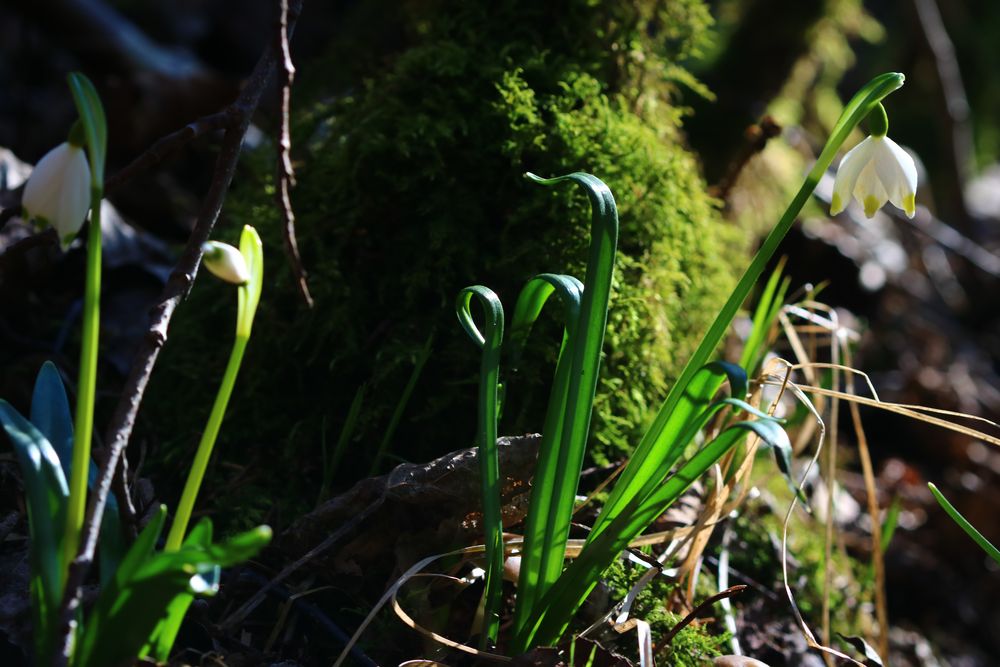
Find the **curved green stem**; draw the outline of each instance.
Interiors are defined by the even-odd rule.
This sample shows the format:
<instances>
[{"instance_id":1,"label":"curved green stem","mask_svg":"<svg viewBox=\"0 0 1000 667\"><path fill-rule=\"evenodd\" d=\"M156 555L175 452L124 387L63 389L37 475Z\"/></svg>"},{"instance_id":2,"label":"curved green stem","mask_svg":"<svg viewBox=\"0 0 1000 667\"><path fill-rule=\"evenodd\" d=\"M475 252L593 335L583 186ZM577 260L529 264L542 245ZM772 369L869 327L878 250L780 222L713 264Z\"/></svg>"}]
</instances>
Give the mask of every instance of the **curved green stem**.
<instances>
[{"instance_id":1,"label":"curved green stem","mask_svg":"<svg viewBox=\"0 0 1000 667\"><path fill-rule=\"evenodd\" d=\"M499 611L501 600L504 557L500 493L500 484L497 436L499 366L504 325L503 308L497 295L487 288L478 285L465 288L457 296L456 313L465 331L482 350L478 405L478 453L482 490L482 508L486 566L485 587L482 604L483 614L483 630L480 641L481 648L488 648L488 641L495 644L499 630ZM480 301L485 312L484 334L475 326L470 310L471 301L474 296Z\"/></svg>"}]
</instances>

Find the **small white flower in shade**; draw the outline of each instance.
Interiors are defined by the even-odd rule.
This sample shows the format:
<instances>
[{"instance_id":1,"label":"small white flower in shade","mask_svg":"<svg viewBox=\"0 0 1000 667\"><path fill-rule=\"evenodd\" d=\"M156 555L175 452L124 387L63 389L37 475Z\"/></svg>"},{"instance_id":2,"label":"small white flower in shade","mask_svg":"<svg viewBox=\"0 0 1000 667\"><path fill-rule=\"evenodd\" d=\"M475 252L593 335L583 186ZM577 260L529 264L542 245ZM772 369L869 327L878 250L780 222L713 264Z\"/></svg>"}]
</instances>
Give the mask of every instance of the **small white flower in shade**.
<instances>
[{"instance_id":1,"label":"small white flower in shade","mask_svg":"<svg viewBox=\"0 0 1000 667\"><path fill-rule=\"evenodd\" d=\"M91 174L83 148L67 143L63 143L50 151L37 163L27 181L22 197L22 206L26 219L34 219L41 223L50 225L56 229L61 242L65 246L79 231L86 217L91 201Z\"/></svg>"},{"instance_id":2,"label":"small white flower in shade","mask_svg":"<svg viewBox=\"0 0 1000 667\"><path fill-rule=\"evenodd\" d=\"M230 245L215 241L210 241L202 244L203 260L204 266L213 274L223 280L236 285L244 285L249 281L250 277L249 271L244 258L238 249Z\"/></svg>"},{"instance_id":3,"label":"small white flower in shade","mask_svg":"<svg viewBox=\"0 0 1000 667\"><path fill-rule=\"evenodd\" d=\"M913 158L897 144L886 136L869 136L846 154L840 163L835 180L830 213L835 215L844 210L852 195L863 207L866 215L869 219L888 201L904 211L910 219L915 216L915 196L917 185L917 171Z\"/></svg>"}]
</instances>

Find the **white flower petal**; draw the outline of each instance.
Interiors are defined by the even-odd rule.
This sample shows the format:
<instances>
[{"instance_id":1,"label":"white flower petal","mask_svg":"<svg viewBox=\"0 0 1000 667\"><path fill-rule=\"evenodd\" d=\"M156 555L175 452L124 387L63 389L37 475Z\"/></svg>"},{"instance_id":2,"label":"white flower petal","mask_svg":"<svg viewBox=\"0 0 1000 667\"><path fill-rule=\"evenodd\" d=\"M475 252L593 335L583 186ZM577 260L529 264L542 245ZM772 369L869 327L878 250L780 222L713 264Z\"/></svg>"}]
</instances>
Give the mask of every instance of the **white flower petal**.
<instances>
[{"instance_id":1,"label":"white flower petal","mask_svg":"<svg viewBox=\"0 0 1000 667\"><path fill-rule=\"evenodd\" d=\"M862 170L857 180L853 193L856 200L863 206L866 217L870 218L874 216L875 212L888 201L889 197L887 192L879 177L873 161L869 161Z\"/></svg>"},{"instance_id":2,"label":"white flower petal","mask_svg":"<svg viewBox=\"0 0 1000 667\"><path fill-rule=\"evenodd\" d=\"M22 205L28 216L45 222L55 228L63 242L77 233L85 220L90 203L90 192L91 176L84 151L79 147L64 143L49 151L38 163L27 181L22 198Z\"/></svg>"},{"instance_id":3,"label":"white flower petal","mask_svg":"<svg viewBox=\"0 0 1000 667\"><path fill-rule=\"evenodd\" d=\"M852 195L863 206L866 216L870 218L889 200L912 218L915 213L915 195L917 184L917 173L913 158L888 137L868 137L845 155L842 160L835 179L833 196L831 202L831 216L843 210Z\"/></svg>"},{"instance_id":4,"label":"white flower petal","mask_svg":"<svg viewBox=\"0 0 1000 667\"><path fill-rule=\"evenodd\" d=\"M906 213L911 219L915 213L915 196L917 185L917 171L912 157L886 136L875 156L875 162L880 178L885 185L891 202Z\"/></svg>"},{"instance_id":5,"label":"white flower petal","mask_svg":"<svg viewBox=\"0 0 1000 667\"><path fill-rule=\"evenodd\" d=\"M857 181L863 169L869 161L873 139L869 136L848 152L840 162L835 179L833 196L831 202L831 215L835 215L841 212L846 206L855 187Z\"/></svg>"}]
</instances>

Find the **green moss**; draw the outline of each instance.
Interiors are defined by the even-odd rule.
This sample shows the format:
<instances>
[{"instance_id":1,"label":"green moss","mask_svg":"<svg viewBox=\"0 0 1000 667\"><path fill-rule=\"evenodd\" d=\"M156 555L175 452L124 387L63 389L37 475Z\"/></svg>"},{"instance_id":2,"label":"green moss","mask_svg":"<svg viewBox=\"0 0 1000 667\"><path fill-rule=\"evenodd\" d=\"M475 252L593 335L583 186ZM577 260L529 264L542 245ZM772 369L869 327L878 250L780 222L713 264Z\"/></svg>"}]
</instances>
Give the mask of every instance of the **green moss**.
<instances>
[{"instance_id":1,"label":"green moss","mask_svg":"<svg viewBox=\"0 0 1000 667\"><path fill-rule=\"evenodd\" d=\"M471 444L474 428L477 351L455 324L453 297L465 284L482 283L496 290L511 311L521 284L540 271L582 274L590 230L587 198L572 188L543 189L523 181L524 170L548 176L584 169L605 180L616 196L623 225L594 424L592 458L602 463L628 452L731 287L743 261L743 233L723 223L698 174L698 162L684 147L675 81L685 81L683 63L704 44L710 19L703 2L600 4L579 0L548 3L508 0L486 6L455 1L386 5L387 16L406 25L406 48L387 56L351 88L323 91L314 72L307 87L310 98L296 100L295 138L298 184L294 194L299 242L317 306L309 312L299 303L285 262L272 195L273 153L266 147L249 156L229 202L224 229L254 223L265 238L268 280L247 358L222 436L222 459L239 447L246 475L281 477L267 483L284 488L292 475L298 491L317 489L323 442L334 443L356 390L366 383L366 398L341 480L364 475L420 349L433 332L434 349L390 449L401 458L418 460ZM173 426L172 440L192 442L224 357L230 305L217 287L200 283L178 315L158 379L153 419ZM540 328L536 346L518 376L508 376L508 402L501 430L508 433L539 430L559 333ZM265 462L266 473L250 471L256 457Z\"/></svg>"},{"instance_id":2,"label":"green moss","mask_svg":"<svg viewBox=\"0 0 1000 667\"><path fill-rule=\"evenodd\" d=\"M655 647L657 659L678 667L701 667L714 657L721 655L729 638L729 633L701 620L696 620L682 629L674 636L669 645ZM675 613L671 603L684 593L675 584L662 577L655 577L640 593L633 604L630 617L643 620L649 623L654 644L684 618L684 614ZM645 571L617 562L604 575L603 583L609 590L610 605L621 601ZM709 588L715 584L709 573L703 573L698 582L698 599L705 598L718 590ZM634 635L630 633L627 638L619 641L619 647L629 655L636 657Z\"/></svg>"}]
</instances>

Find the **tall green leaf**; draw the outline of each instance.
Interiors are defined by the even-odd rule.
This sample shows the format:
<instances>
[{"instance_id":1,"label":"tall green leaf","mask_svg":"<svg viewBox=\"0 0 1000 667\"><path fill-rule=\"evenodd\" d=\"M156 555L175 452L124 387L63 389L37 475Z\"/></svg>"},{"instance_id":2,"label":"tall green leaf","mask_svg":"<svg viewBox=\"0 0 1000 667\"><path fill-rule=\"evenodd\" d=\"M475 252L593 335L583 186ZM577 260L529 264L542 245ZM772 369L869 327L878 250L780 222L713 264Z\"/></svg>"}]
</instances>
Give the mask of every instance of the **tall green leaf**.
<instances>
[{"instance_id":1,"label":"tall green leaf","mask_svg":"<svg viewBox=\"0 0 1000 667\"><path fill-rule=\"evenodd\" d=\"M481 637L481 647L486 648L487 642L495 643L498 635L504 556L500 492L500 481L497 436L499 369L504 327L504 312L498 296L487 288L477 285L461 289L456 301L456 314L464 330L482 351L477 412L478 432L477 436L478 454L482 491L482 506L486 567L483 607L484 628ZM472 298L479 300L484 312L484 325L482 333L477 327L471 312Z\"/></svg>"}]
</instances>

